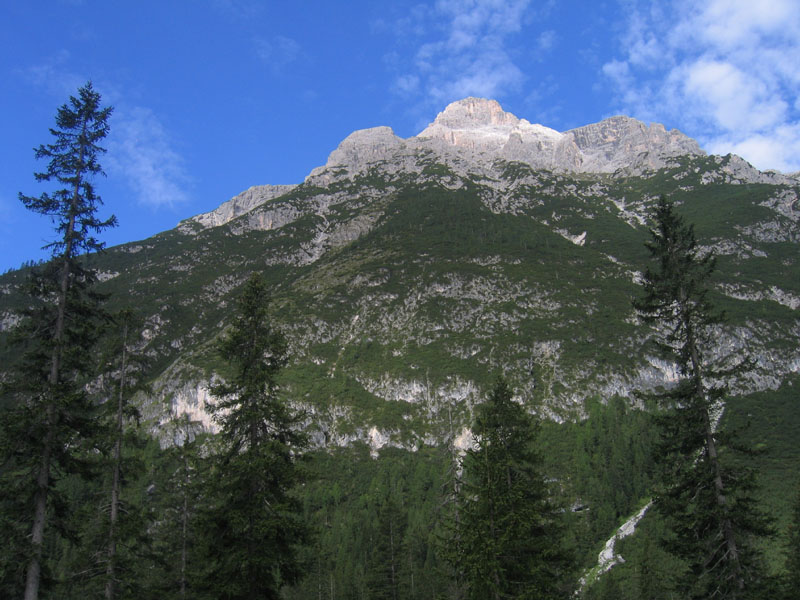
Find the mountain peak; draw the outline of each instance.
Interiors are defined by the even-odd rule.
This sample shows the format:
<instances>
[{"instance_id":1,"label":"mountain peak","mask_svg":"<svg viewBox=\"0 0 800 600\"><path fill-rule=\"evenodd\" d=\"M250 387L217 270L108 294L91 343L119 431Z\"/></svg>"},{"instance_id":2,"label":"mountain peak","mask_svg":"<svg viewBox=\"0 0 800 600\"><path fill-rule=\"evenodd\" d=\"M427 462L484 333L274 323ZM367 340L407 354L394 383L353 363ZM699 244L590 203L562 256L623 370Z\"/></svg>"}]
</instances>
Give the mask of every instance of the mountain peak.
<instances>
[{"instance_id":1,"label":"mountain peak","mask_svg":"<svg viewBox=\"0 0 800 600\"><path fill-rule=\"evenodd\" d=\"M552 129L529 122L503 110L500 104L495 100L470 97L449 104L426 129L416 137L423 140L437 140L447 145L480 153L501 154L510 142L512 146L520 144L548 152L560 141L563 135Z\"/></svg>"},{"instance_id":2,"label":"mountain peak","mask_svg":"<svg viewBox=\"0 0 800 600\"><path fill-rule=\"evenodd\" d=\"M471 126L507 126L512 127L518 123L519 119L514 115L503 110L500 104L496 100L473 97L469 97L450 103L442 112L438 114L433 124L447 127L464 128Z\"/></svg>"},{"instance_id":3,"label":"mountain peak","mask_svg":"<svg viewBox=\"0 0 800 600\"><path fill-rule=\"evenodd\" d=\"M330 178L332 173L343 169L351 174L379 164L391 170L414 169L416 152L420 149L434 152L441 160L462 171L490 171L496 159L526 163L533 168L562 172L641 174L654 171L666 165L670 158L681 155L705 155L696 141L675 130L668 131L660 124L647 124L630 117L618 116L564 132L560 132L540 124L533 124L504 110L498 101L484 98L469 97L450 103L419 135L403 140L386 126L353 132L330 155L326 165L314 169L309 176Z\"/></svg>"}]
</instances>

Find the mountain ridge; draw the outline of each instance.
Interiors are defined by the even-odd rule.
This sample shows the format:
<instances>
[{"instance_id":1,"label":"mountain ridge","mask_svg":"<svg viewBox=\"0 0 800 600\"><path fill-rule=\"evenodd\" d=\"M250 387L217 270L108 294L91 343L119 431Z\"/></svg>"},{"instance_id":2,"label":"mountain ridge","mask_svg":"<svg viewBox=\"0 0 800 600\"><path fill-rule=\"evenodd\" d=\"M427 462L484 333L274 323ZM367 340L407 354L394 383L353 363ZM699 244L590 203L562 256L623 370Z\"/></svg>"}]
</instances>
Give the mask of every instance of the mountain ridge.
<instances>
[{"instance_id":1,"label":"mountain ridge","mask_svg":"<svg viewBox=\"0 0 800 600\"><path fill-rule=\"evenodd\" d=\"M668 157L659 169L589 172L555 171L497 155L525 124L492 101L468 99L443 110L428 133L476 122L484 145L460 146L435 137L398 138L386 127L353 133L299 185L252 187L213 211L182 221L177 228L142 241L111 248L92 259L100 272L100 287L120 303L133 300L144 314L143 348L155 359L152 396L142 400L155 427L179 409L210 428L204 409L211 379L219 374L213 344L226 325L231 302L249 271L262 271L273 288L279 322L286 331L295 357L286 383L314 417L315 438L321 445L365 440L374 446L430 443L443 437L442 412L449 405L455 427L465 426L490 372L502 367L521 399L554 420L580 418L586 398L619 396L634 402L633 390L669 384L675 369L655 356L630 306L644 258L650 212L656 196L667 195L697 223L703 247L718 253L722 270L715 292L735 320L718 335L728 349L757 348L759 370L733 384L737 395L777 388L800 369L800 351L792 340L800 334L797 246L800 241L799 183L776 174L760 173L739 158L687 153ZM530 126L545 139L567 139L607 156L641 156L633 141L650 132L657 141L670 138L665 129L618 118L562 134ZM0 326L4 332L14 326L12 273L2 283ZM676 133L677 147L689 143Z\"/></svg>"},{"instance_id":2,"label":"mountain ridge","mask_svg":"<svg viewBox=\"0 0 800 600\"><path fill-rule=\"evenodd\" d=\"M325 186L342 177L351 177L377 166L383 170L420 172L419 159L429 153L461 175L480 174L491 178L499 175L494 162L519 162L535 169L555 172L593 175L600 174L621 177L653 174L680 156L707 156L696 141L675 129L668 131L659 123L648 124L627 116L613 116L595 123L560 132L506 112L496 100L471 97L450 103L420 134L405 139L396 135L390 126L380 126L353 131L331 152L325 164L312 169L304 183ZM289 192L296 185L280 186L267 185L252 187L211 211L184 220L207 226L216 226L229 221L272 199ZM760 172L738 156L727 155L724 171L730 179L750 183L793 184L798 177L772 171ZM271 226L269 219L263 226Z\"/></svg>"},{"instance_id":3,"label":"mountain ridge","mask_svg":"<svg viewBox=\"0 0 800 600\"><path fill-rule=\"evenodd\" d=\"M332 169L345 168L355 171L382 160L400 160L404 155L426 150L435 152L447 159L453 150L467 157L468 170L495 159L511 160L558 172L614 173L624 166L633 174L664 167L668 158L679 155L702 155L706 154L695 141L676 130L667 132L662 125L654 124L648 127L633 118L618 116L561 133L545 126L531 123L503 110L497 100L469 97L449 104L420 134L406 139L396 136L391 128L383 126L353 132L331 153L326 164L311 171L311 177Z\"/></svg>"}]
</instances>

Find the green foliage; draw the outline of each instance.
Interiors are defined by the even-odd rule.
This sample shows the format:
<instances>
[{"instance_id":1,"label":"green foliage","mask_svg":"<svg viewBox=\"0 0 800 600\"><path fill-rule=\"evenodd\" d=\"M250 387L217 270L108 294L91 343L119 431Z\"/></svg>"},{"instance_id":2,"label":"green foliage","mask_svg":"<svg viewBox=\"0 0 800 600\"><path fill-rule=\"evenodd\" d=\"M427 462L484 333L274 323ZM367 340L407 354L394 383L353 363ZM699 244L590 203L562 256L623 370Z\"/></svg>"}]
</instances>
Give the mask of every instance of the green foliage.
<instances>
[{"instance_id":1,"label":"green foliage","mask_svg":"<svg viewBox=\"0 0 800 600\"><path fill-rule=\"evenodd\" d=\"M541 459L535 447L537 426L523 408L512 400L512 394L506 383L499 378L486 403L478 405L473 432L475 447L468 450L462 462L463 474L452 511L452 536L444 542L453 549L448 554L448 559L463 581L468 597L476 600L490 598L552 598L566 595L568 562L561 548L561 528L557 512L550 502L550 497L541 468Z\"/></svg>"},{"instance_id":2,"label":"green foliage","mask_svg":"<svg viewBox=\"0 0 800 600\"><path fill-rule=\"evenodd\" d=\"M86 471L81 458L92 451L94 431L93 406L84 387L91 362L85 360L98 336L97 323L103 316L98 295L91 289L96 277L81 254L95 252L104 247L93 235L116 223L114 216L104 221L95 215L102 203L93 186L93 177L102 173L98 158L105 150L98 145L107 134L111 108L100 108L100 96L87 82L69 102L58 109L52 143L38 147L36 158L49 160L46 171L35 173L36 181L64 186L36 197L20 195L20 200L28 209L51 218L59 237L49 245L53 259L41 268L32 269L26 290L30 298L21 312L22 324L15 330L20 358L10 379L4 383L0 439L2 479L4 517L3 534L14 549L2 558L26 565L25 600L38 598L46 552L45 534L54 528L65 535L63 515L66 511L58 489L59 479ZM20 594L20 570L3 567L0 572L11 577L3 583ZM27 538L21 535L26 524L31 534Z\"/></svg>"},{"instance_id":3,"label":"green foliage","mask_svg":"<svg viewBox=\"0 0 800 600\"><path fill-rule=\"evenodd\" d=\"M735 446L730 436L719 431L713 423L713 410L726 395L726 387L712 382L725 376L723 372L714 369L709 358L714 352L714 328L722 319L708 299L708 282L715 266L712 256L700 254L692 226L686 224L663 197L657 206L652 241L647 245L656 265L644 273L644 296L634 304L645 322L659 324L662 350L677 363L681 377L673 388L662 394L659 421L662 432L658 453L661 474L655 497L655 508L667 519L670 530L666 543L669 551L686 562L690 575L681 585L685 593L695 597L741 598L756 594L763 583L763 565L753 538L769 531L754 504L752 473L731 462L727 455Z\"/></svg>"},{"instance_id":4,"label":"green foliage","mask_svg":"<svg viewBox=\"0 0 800 600\"><path fill-rule=\"evenodd\" d=\"M98 157L106 151L99 144L109 132L108 120L113 109L109 107L101 107L101 97L93 88L90 81L78 90L78 97L70 97L69 103L59 107L56 117L56 128L50 130L55 139L53 143L39 146L35 154L37 159L49 160L47 171L34 173L38 182L56 182L64 187L36 197L19 194L19 198L28 209L53 218L59 238L48 245L54 257L65 259L73 259L84 252L95 252L103 248L104 244L95 238L94 234L117 224L113 216L104 221L97 219L96 212L102 202L94 187L92 177L103 173Z\"/></svg>"},{"instance_id":5,"label":"green foliage","mask_svg":"<svg viewBox=\"0 0 800 600\"><path fill-rule=\"evenodd\" d=\"M287 597L296 600L313 597L326 599L376 597L419 599L439 597L447 592L449 583L435 541L448 460L440 448L422 448L416 452L387 447L373 458L365 445L355 444L350 447L314 452L306 466L310 475L301 492L305 518L314 532L313 542L300 553L306 566L306 575L300 582L286 591Z\"/></svg>"},{"instance_id":6,"label":"green foliage","mask_svg":"<svg viewBox=\"0 0 800 600\"><path fill-rule=\"evenodd\" d=\"M574 511L570 516L571 525L569 533L576 537L573 541L581 555L592 561L583 566L590 567L596 560L598 540L606 540L640 505L651 494L653 462L653 441L657 431L648 412L630 408L622 398L614 397L605 405L596 400L587 402L587 418L579 423L561 425L552 433L548 427L543 433L572 441L571 466L565 471L568 476L565 501L573 504ZM564 466L552 463L548 470L557 473ZM550 460L563 460L561 452Z\"/></svg>"},{"instance_id":7,"label":"green foliage","mask_svg":"<svg viewBox=\"0 0 800 600\"><path fill-rule=\"evenodd\" d=\"M150 482L147 489L146 503L154 517L150 527L150 545L152 549L151 569L144 578L144 587L151 595L166 599L204 598L202 576L206 567L202 541L203 537L199 516L205 503L203 478L207 461L203 460L204 448L209 440L207 435L197 436L198 424L192 422L185 415L173 418L166 426L169 430L171 445L159 452L150 461Z\"/></svg>"},{"instance_id":8,"label":"green foliage","mask_svg":"<svg viewBox=\"0 0 800 600\"><path fill-rule=\"evenodd\" d=\"M800 485L798 485L792 508L792 519L788 531L788 543L786 549L786 557L785 596L787 599L800 597Z\"/></svg>"},{"instance_id":9,"label":"green foliage","mask_svg":"<svg viewBox=\"0 0 800 600\"><path fill-rule=\"evenodd\" d=\"M141 500L142 488L146 486L147 476L143 456L150 437L134 427L126 427L118 459L109 448L95 457L93 469L97 476L87 481L75 476L67 477L60 487L70 506L70 526L75 536L76 545L61 547L51 562L54 578L51 595L58 598L86 597L138 598L146 589L144 576L152 565L151 541L148 535L148 528L154 517L148 505ZM117 517L111 526L111 515L115 501L112 497L115 466L119 468L117 483ZM113 554L108 548L113 539Z\"/></svg>"},{"instance_id":10,"label":"green foliage","mask_svg":"<svg viewBox=\"0 0 800 600\"><path fill-rule=\"evenodd\" d=\"M668 532L664 522L655 511L650 510L639 523L633 536L627 537L617 543L616 550L626 561L616 565L604 574L585 590L581 597L585 600L672 600L679 597L674 591L680 581L687 576L684 563L666 551L659 542Z\"/></svg>"},{"instance_id":11,"label":"green foliage","mask_svg":"<svg viewBox=\"0 0 800 600\"><path fill-rule=\"evenodd\" d=\"M292 412L285 400L279 397L276 376L286 361L286 344L282 335L271 327L267 312L267 289L262 279L254 274L248 281L239 300L233 326L220 342L220 354L231 366L233 372L229 380L213 385L212 392L221 400L212 408L220 428L221 448L206 476L208 505L203 511L201 519L204 536L204 553L209 563L204 578L205 587L215 598L278 598L282 586L296 582L300 575L296 549L306 536L297 499L289 493L297 481L298 473L295 464L305 441L298 429L300 417Z\"/></svg>"},{"instance_id":12,"label":"green foliage","mask_svg":"<svg viewBox=\"0 0 800 600\"><path fill-rule=\"evenodd\" d=\"M757 472L759 485L754 492L760 509L771 517L775 530L779 535L760 540L759 545L763 550L770 574L777 575L783 572L785 556L786 533L792 520L792 506L800 473L796 470L800 462L800 446L796 443L800 436L800 415L797 410L797 386L800 378L793 374L778 390L769 390L729 399L720 426L723 430L735 432L737 444L754 450L735 457L735 463L746 469Z\"/></svg>"}]
</instances>

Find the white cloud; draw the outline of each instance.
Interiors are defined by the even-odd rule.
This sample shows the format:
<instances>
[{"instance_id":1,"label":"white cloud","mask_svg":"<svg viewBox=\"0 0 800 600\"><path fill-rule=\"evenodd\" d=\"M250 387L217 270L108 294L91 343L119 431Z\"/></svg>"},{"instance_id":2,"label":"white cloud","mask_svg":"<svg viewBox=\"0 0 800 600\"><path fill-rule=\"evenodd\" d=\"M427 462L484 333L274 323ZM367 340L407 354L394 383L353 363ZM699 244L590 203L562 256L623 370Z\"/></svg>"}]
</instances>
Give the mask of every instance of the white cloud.
<instances>
[{"instance_id":1,"label":"white cloud","mask_svg":"<svg viewBox=\"0 0 800 600\"><path fill-rule=\"evenodd\" d=\"M185 171L182 157L174 150L167 131L153 111L141 106L130 107L118 100L125 95L111 83L103 82L98 86L96 81L94 86L102 95L103 104L115 106L110 121L110 132L105 144L108 152L101 162L111 176L117 176L135 192L138 203L156 208L177 206L188 201L186 189L191 182ZM44 63L27 68L22 73L31 83L52 95L62 103L70 96L75 96L79 87L86 83L86 79L68 68L70 57L68 52L62 51Z\"/></svg>"},{"instance_id":2,"label":"white cloud","mask_svg":"<svg viewBox=\"0 0 800 600\"><path fill-rule=\"evenodd\" d=\"M186 174L181 156L173 150L171 140L159 119L150 109L139 107L128 108L118 107L114 114L111 130L107 143L108 153L105 161L110 175L119 176L136 192L138 203L154 207L172 207L189 201L186 190L190 179Z\"/></svg>"},{"instance_id":3,"label":"white cloud","mask_svg":"<svg viewBox=\"0 0 800 600\"><path fill-rule=\"evenodd\" d=\"M745 157L756 166L766 165L761 168L774 168L786 172L797 171L797 157L800 157L800 123L791 125L782 125L769 132L769 135L753 134L743 138L734 136L728 138L721 136L711 142L707 149L714 154L726 154L730 152Z\"/></svg>"},{"instance_id":4,"label":"white cloud","mask_svg":"<svg viewBox=\"0 0 800 600\"><path fill-rule=\"evenodd\" d=\"M511 43L512 36L520 31L530 0L440 0L431 7L421 6L399 24L400 34L418 38L433 33L425 43L417 42L411 63L395 79L393 88L402 95L420 94L425 104L440 107L452 101L468 96L498 97L521 86L526 76L514 61ZM551 46L554 38L546 33L539 39L542 48Z\"/></svg>"},{"instance_id":5,"label":"white cloud","mask_svg":"<svg viewBox=\"0 0 800 600\"><path fill-rule=\"evenodd\" d=\"M394 90L402 94L407 95L416 94L419 90L420 84L420 80L419 76L412 74L408 75L403 75L397 78L394 83Z\"/></svg>"},{"instance_id":6,"label":"white cloud","mask_svg":"<svg viewBox=\"0 0 800 600\"><path fill-rule=\"evenodd\" d=\"M711 0L707 2L628 0L623 3L628 18L626 34L621 38L623 54L603 65L602 71L616 92L619 111L644 119L666 122L697 138L705 148L714 153L738 153L761 169L774 168L787 171L800 170L800 152L800 13L796 0L771 0L765 3L746 0Z\"/></svg>"},{"instance_id":7,"label":"white cloud","mask_svg":"<svg viewBox=\"0 0 800 600\"><path fill-rule=\"evenodd\" d=\"M62 50L42 63L29 67L22 71L23 76L32 84L61 99L62 103L66 101L68 97L76 95L78 88L85 84L87 80L79 75L64 67L70 61L70 55L68 51Z\"/></svg>"},{"instance_id":8,"label":"white cloud","mask_svg":"<svg viewBox=\"0 0 800 600\"><path fill-rule=\"evenodd\" d=\"M548 30L541 33L538 37L537 42L538 50L544 52L551 50L555 45L558 37L555 31L551 30Z\"/></svg>"},{"instance_id":9,"label":"white cloud","mask_svg":"<svg viewBox=\"0 0 800 600\"><path fill-rule=\"evenodd\" d=\"M684 91L687 102L696 99L713 122L726 131L757 131L778 125L785 121L787 105L761 78L753 77L734 64L724 61L699 59L685 68Z\"/></svg>"},{"instance_id":10,"label":"white cloud","mask_svg":"<svg viewBox=\"0 0 800 600\"><path fill-rule=\"evenodd\" d=\"M294 40L290 38L282 36L277 36L269 40L258 37L253 40L257 56L275 72L281 71L282 69L296 60L300 54L301 48L299 44Z\"/></svg>"}]
</instances>

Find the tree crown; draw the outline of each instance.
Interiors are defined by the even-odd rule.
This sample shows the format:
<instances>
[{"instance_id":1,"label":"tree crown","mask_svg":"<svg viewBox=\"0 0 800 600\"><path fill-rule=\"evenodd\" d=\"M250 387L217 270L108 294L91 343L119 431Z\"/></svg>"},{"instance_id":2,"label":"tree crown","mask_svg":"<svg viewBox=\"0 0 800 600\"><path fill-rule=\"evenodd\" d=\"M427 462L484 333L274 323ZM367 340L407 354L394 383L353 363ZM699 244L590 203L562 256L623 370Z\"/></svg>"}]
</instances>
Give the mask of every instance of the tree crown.
<instances>
[{"instance_id":1,"label":"tree crown","mask_svg":"<svg viewBox=\"0 0 800 600\"><path fill-rule=\"evenodd\" d=\"M99 162L99 156L107 151L98 144L109 132L108 119L113 111L113 107L101 107L101 95L93 89L92 82L88 82L79 89L77 97L71 96L68 102L58 109L56 117L56 128L51 128L50 132L54 138L53 143L40 145L35 151L36 158L48 160L47 170L33 174L38 182L56 182L64 187L37 197L19 194L19 198L28 209L54 218L60 238L44 247L50 248L54 256L70 258L82 252L100 251L105 245L92 235L117 224L116 218L112 216L105 220L98 219L95 214L102 201L96 192L92 180L94 176L104 174Z\"/></svg>"}]
</instances>

